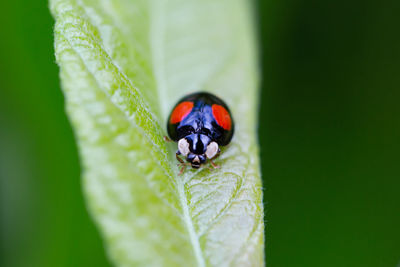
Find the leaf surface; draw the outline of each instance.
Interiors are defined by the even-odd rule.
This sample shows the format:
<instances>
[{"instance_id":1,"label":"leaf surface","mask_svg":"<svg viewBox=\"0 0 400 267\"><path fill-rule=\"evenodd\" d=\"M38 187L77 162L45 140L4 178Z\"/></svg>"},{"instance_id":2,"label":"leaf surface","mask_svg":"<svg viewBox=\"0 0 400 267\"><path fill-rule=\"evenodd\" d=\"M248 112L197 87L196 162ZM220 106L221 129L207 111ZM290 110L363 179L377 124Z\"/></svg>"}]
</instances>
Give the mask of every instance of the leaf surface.
<instances>
[{"instance_id":1,"label":"leaf surface","mask_svg":"<svg viewBox=\"0 0 400 267\"><path fill-rule=\"evenodd\" d=\"M90 213L100 228L110 260L118 266L262 266L264 262L264 250L262 193L256 137L257 88L258 79L251 12L248 1L242 0L134 0L50 0L51 11L56 20L55 33L56 58L61 70L61 77L67 111L75 131L82 162L84 191ZM212 92L225 100L232 110L236 131L231 143L215 162L222 167L214 171L206 166L198 170L187 169L180 177L175 156L176 144L164 143L166 119L175 102L186 94L201 90Z\"/></svg>"}]
</instances>

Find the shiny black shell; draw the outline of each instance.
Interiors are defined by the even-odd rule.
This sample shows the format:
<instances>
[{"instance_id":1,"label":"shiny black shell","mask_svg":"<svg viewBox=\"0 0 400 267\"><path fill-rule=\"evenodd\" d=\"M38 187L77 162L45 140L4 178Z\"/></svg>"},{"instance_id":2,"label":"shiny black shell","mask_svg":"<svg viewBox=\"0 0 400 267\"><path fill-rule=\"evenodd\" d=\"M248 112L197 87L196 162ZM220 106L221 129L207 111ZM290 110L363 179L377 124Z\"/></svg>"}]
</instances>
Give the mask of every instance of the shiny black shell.
<instances>
[{"instance_id":1,"label":"shiny black shell","mask_svg":"<svg viewBox=\"0 0 400 267\"><path fill-rule=\"evenodd\" d=\"M168 134L172 140L177 141L191 134L201 134L206 135L213 141L217 142L219 146L226 146L232 139L234 132L234 122L229 108L223 100L212 94L205 92L198 92L186 96L179 100L170 113L167 126ZM184 102L193 102L193 107L189 113L178 120L175 118L174 123L172 123L171 118L179 105ZM220 125L217 121L218 118L215 117L215 111L214 107L219 105L223 107L229 116L230 122L229 121L230 127L222 127L221 119L219 119Z\"/></svg>"}]
</instances>

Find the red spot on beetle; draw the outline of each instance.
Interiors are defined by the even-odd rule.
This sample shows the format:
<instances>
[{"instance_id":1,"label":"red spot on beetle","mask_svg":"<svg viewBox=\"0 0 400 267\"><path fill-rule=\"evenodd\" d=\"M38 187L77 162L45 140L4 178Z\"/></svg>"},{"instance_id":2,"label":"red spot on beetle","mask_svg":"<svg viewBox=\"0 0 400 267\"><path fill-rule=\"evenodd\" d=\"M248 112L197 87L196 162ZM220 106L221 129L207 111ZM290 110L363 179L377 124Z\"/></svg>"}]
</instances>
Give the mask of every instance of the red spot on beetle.
<instances>
[{"instance_id":1,"label":"red spot on beetle","mask_svg":"<svg viewBox=\"0 0 400 267\"><path fill-rule=\"evenodd\" d=\"M215 119L219 126L226 130L230 130L231 128L231 118L229 113L223 106L215 104L213 104L212 107L212 112Z\"/></svg>"},{"instance_id":2,"label":"red spot on beetle","mask_svg":"<svg viewBox=\"0 0 400 267\"><path fill-rule=\"evenodd\" d=\"M185 101L176 106L172 113L170 117L170 123L175 124L180 122L190 113L193 108L194 105L193 102Z\"/></svg>"}]
</instances>

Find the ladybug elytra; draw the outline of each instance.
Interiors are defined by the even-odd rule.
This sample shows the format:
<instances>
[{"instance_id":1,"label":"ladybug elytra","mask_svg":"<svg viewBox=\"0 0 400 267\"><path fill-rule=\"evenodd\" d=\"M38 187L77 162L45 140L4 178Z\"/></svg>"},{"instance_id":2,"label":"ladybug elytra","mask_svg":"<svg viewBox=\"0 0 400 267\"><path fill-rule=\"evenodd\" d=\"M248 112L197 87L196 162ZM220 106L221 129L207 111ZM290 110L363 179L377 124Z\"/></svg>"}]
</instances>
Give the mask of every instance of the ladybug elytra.
<instances>
[{"instance_id":1,"label":"ladybug elytra","mask_svg":"<svg viewBox=\"0 0 400 267\"><path fill-rule=\"evenodd\" d=\"M178 143L178 149L175 156L182 165L181 174L186 163L179 156L185 157L187 162L191 164L192 168L198 168L209 159L213 167L218 168L211 160L219 155L220 147L228 145L232 138L234 131L234 123L229 108L221 99L214 95L206 92L197 92L184 97L176 104L168 118L167 128L169 137L174 141Z\"/></svg>"}]
</instances>

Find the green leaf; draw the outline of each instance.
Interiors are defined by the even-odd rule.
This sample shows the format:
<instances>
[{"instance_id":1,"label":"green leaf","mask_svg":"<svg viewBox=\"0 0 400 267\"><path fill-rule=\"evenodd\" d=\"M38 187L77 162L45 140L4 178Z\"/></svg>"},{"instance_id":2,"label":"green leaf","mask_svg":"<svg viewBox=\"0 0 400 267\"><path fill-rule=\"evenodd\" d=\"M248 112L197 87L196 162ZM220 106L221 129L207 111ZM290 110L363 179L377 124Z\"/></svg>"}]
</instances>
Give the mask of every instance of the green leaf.
<instances>
[{"instance_id":1,"label":"green leaf","mask_svg":"<svg viewBox=\"0 0 400 267\"><path fill-rule=\"evenodd\" d=\"M244 0L95 0L50 0L51 10L56 20L55 31L56 58L61 70L62 87L65 94L67 111L75 131L83 167L83 186L89 209L101 231L109 257L114 264L120 266L258 266L264 265L264 252L262 190L256 136L256 124L258 75L250 3ZM175 157L176 143L164 143L166 120L170 110L177 100L188 93L202 90L210 91L224 99L232 109L236 130L232 143L224 149L216 162L222 169L212 170L206 166L198 170L187 169L180 177Z\"/></svg>"}]
</instances>

